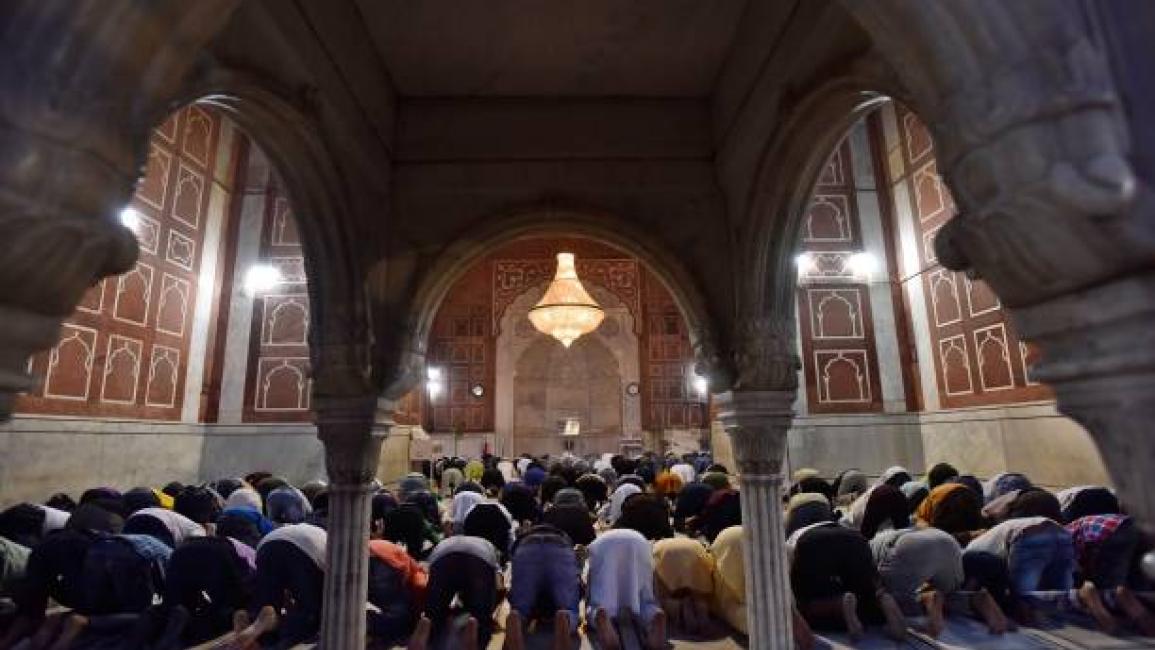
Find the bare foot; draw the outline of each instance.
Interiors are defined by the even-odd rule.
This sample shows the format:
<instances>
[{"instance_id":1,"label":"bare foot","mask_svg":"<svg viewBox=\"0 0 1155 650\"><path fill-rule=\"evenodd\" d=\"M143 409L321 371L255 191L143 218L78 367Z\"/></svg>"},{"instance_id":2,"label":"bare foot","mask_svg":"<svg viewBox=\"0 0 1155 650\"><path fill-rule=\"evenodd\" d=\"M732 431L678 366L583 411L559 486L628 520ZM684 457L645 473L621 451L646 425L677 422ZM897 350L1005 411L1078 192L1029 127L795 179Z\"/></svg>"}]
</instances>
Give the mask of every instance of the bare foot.
<instances>
[{"instance_id":1,"label":"bare foot","mask_svg":"<svg viewBox=\"0 0 1155 650\"><path fill-rule=\"evenodd\" d=\"M945 626L945 600L940 592L936 590L930 590L918 594L918 600L926 614L928 619L926 629L927 634L933 638L937 638L942 632Z\"/></svg>"},{"instance_id":2,"label":"bare foot","mask_svg":"<svg viewBox=\"0 0 1155 650\"><path fill-rule=\"evenodd\" d=\"M849 635L852 641L858 641L864 636L864 627L857 614L858 601L855 594L848 592L842 596L842 616Z\"/></svg>"},{"instance_id":3,"label":"bare foot","mask_svg":"<svg viewBox=\"0 0 1155 650\"><path fill-rule=\"evenodd\" d=\"M151 646L158 649L181 648L180 637L190 618L188 610L183 606L177 605L169 610L165 624L158 639ZM142 621L146 619L148 612L141 616Z\"/></svg>"},{"instance_id":4,"label":"bare foot","mask_svg":"<svg viewBox=\"0 0 1155 650\"><path fill-rule=\"evenodd\" d=\"M237 610L234 614L232 621L233 631L238 634L242 632L251 624L251 620L246 610Z\"/></svg>"},{"instance_id":5,"label":"bare foot","mask_svg":"<svg viewBox=\"0 0 1155 650\"><path fill-rule=\"evenodd\" d=\"M419 619L411 636L407 645L407 650L426 650L431 630L431 620L423 614Z\"/></svg>"},{"instance_id":6,"label":"bare foot","mask_svg":"<svg viewBox=\"0 0 1155 650\"><path fill-rule=\"evenodd\" d=\"M571 617L571 612L564 610L558 610L555 614L554 618L552 650L571 650L572 646L572 635L573 627Z\"/></svg>"},{"instance_id":7,"label":"bare foot","mask_svg":"<svg viewBox=\"0 0 1155 650\"><path fill-rule=\"evenodd\" d=\"M59 613L47 616L32 635L29 640L29 646L34 649L47 648L59 635L66 619L69 613Z\"/></svg>"},{"instance_id":8,"label":"bare foot","mask_svg":"<svg viewBox=\"0 0 1155 650\"><path fill-rule=\"evenodd\" d=\"M595 621L596 635L599 646L602 650L620 650L621 646L620 640L614 627L613 622L604 608L598 608L595 614Z\"/></svg>"},{"instance_id":9,"label":"bare foot","mask_svg":"<svg viewBox=\"0 0 1155 650\"><path fill-rule=\"evenodd\" d=\"M1008 620L990 593L984 588L975 593L971 599L971 605L986 624L990 633L998 635L1004 634L1008 629Z\"/></svg>"},{"instance_id":10,"label":"bare foot","mask_svg":"<svg viewBox=\"0 0 1155 650\"><path fill-rule=\"evenodd\" d=\"M678 607L675 611L681 611L682 626L685 631L692 635L697 635L701 634L701 622L692 597L686 597L678 600ZM667 622L672 624L675 617L672 613Z\"/></svg>"},{"instance_id":11,"label":"bare foot","mask_svg":"<svg viewBox=\"0 0 1155 650\"><path fill-rule=\"evenodd\" d=\"M1097 587L1091 582L1087 580L1077 591L1077 596L1080 603L1091 615L1095 620L1101 631L1108 634L1114 634L1117 629L1117 623L1112 615L1106 610Z\"/></svg>"},{"instance_id":12,"label":"bare foot","mask_svg":"<svg viewBox=\"0 0 1155 650\"><path fill-rule=\"evenodd\" d=\"M88 624L88 618L77 614L72 614L66 618L60 634L54 643L50 646L50 650L68 650L76 639Z\"/></svg>"},{"instance_id":13,"label":"bare foot","mask_svg":"<svg viewBox=\"0 0 1155 650\"><path fill-rule=\"evenodd\" d=\"M1124 585L1115 588L1116 601L1131 622L1146 636L1155 636L1155 618L1147 608L1139 601L1134 592Z\"/></svg>"},{"instance_id":14,"label":"bare foot","mask_svg":"<svg viewBox=\"0 0 1155 650\"><path fill-rule=\"evenodd\" d=\"M887 635L896 641L900 641L906 638L906 623L904 615L894 599L890 594L880 591L877 597L881 609L886 620L885 624Z\"/></svg>"},{"instance_id":15,"label":"bare foot","mask_svg":"<svg viewBox=\"0 0 1155 650\"><path fill-rule=\"evenodd\" d=\"M646 634L645 647L649 650L665 650L667 641L667 620L665 612L659 609L652 618L647 627Z\"/></svg>"},{"instance_id":16,"label":"bare foot","mask_svg":"<svg viewBox=\"0 0 1155 650\"><path fill-rule=\"evenodd\" d=\"M249 650L257 647L261 636L277 628L278 616L275 609L271 606L266 605L258 611L257 618L239 633L237 634L233 643L230 647L239 650Z\"/></svg>"},{"instance_id":17,"label":"bare foot","mask_svg":"<svg viewBox=\"0 0 1155 650\"><path fill-rule=\"evenodd\" d=\"M812 650L816 644L816 639L807 621L801 615L796 608L792 608L792 631L795 644L798 650ZM848 595L853 597L853 593Z\"/></svg>"},{"instance_id":18,"label":"bare foot","mask_svg":"<svg viewBox=\"0 0 1155 650\"><path fill-rule=\"evenodd\" d=\"M525 650L524 628L522 618L518 611L511 609L505 620L505 638L503 646L503 650Z\"/></svg>"},{"instance_id":19,"label":"bare foot","mask_svg":"<svg viewBox=\"0 0 1155 650\"><path fill-rule=\"evenodd\" d=\"M707 602L696 597L690 597L690 602L698 623L698 629L697 634L707 636L714 633L714 626L710 614Z\"/></svg>"},{"instance_id":20,"label":"bare foot","mask_svg":"<svg viewBox=\"0 0 1155 650\"><path fill-rule=\"evenodd\" d=\"M478 630L479 626L476 618L472 616L468 617L461 633L462 638L460 647L463 650L477 650L478 646Z\"/></svg>"}]
</instances>

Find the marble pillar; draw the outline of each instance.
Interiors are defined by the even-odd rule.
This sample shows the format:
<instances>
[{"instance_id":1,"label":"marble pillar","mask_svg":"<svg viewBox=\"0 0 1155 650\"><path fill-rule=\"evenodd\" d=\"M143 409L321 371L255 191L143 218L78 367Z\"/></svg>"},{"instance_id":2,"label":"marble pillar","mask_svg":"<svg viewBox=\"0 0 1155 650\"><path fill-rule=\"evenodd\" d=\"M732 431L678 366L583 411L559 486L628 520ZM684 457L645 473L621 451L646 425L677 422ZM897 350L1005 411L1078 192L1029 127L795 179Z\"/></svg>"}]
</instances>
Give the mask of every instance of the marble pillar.
<instances>
[{"instance_id":1,"label":"marble pillar","mask_svg":"<svg viewBox=\"0 0 1155 650\"><path fill-rule=\"evenodd\" d=\"M1151 423L1155 421L1155 324L1155 272L1126 278L1011 312L1018 329L1043 349L1043 356L1033 369L1034 376L1055 390L1058 410L1083 425L1097 444L1122 501L1147 533L1155 535L1155 496L1149 478L1155 470L1155 436L1151 436Z\"/></svg>"},{"instance_id":2,"label":"marble pillar","mask_svg":"<svg viewBox=\"0 0 1155 650\"><path fill-rule=\"evenodd\" d=\"M1021 338L1038 348L1040 358L1031 375L1054 389L1058 410L1081 423L1094 438L1128 509L1151 532L1155 506L1148 477L1155 468L1155 438L1149 430L1155 410L1155 203L1154 135L1148 126L1155 95L1148 66L1152 45L1149 36L1136 26L1155 15L1148 3L1016 2L971 2L884 0L841 0L894 71L908 105L918 112L932 133L938 168L958 206L958 214L940 229L934 239L935 256L944 267L984 280L999 297Z\"/></svg>"},{"instance_id":3,"label":"marble pillar","mask_svg":"<svg viewBox=\"0 0 1155 650\"><path fill-rule=\"evenodd\" d=\"M781 469L787 434L793 418L794 390L747 390L723 393L717 396L718 417L730 437L740 482L743 524L745 535L744 551L749 648L756 650L793 650L792 605L780 493L783 482Z\"/></svg>"},{"instance_id":4,"label":"marble pillar","mask_svg":"<svg viewBox=\"0 0 1155 650\"><path fill-rule=\"evenodd\" d=\"M392 409L379 408L376 398L363 397L319 402L316 409L319 435L325 445L326 465L330 482L329 491L328 535L324 589L324 604L319 647L331 650L346 650L365 647L366 637L366 612L368 577L368 542L370 530L370 507L376 470L382 444L392 424L391 417Z\"/></svg>"}]
</instances>

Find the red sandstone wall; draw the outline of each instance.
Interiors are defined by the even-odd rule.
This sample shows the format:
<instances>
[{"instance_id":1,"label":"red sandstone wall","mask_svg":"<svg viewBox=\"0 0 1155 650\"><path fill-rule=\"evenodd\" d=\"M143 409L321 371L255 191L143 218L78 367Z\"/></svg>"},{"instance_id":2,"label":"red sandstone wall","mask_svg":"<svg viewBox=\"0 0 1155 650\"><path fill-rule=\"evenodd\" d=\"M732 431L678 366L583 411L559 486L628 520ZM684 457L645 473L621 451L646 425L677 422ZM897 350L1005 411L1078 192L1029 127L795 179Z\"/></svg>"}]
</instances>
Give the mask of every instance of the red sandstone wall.
<instances>
[{"instance_id":1,"label":"red sandstone wall","mask_svg":"<svg viewBox=\"0 0 1155 650\"><path fill-rule=\"evenodd\" d=\"M311 385L308 342L309 304L303 254L295 219L288 197L276 176L270 173L265 186L265 210L258 263L269 264L281 270L282 283L274 289L255 297L249 348L250 356L246 382L244 420L248 422L311 422ZM237 269L236 282L243 282L245 269Z\"/></svg>"},{"instance_id":2,"label":"red sandstone wall","mask_svg":"<svg viewBox=\"0 0 1155 650\"><path fill-rule=\"evenodd\" d=\"M137 234L141 254L135 267L121 276L106 278L89 290L72 316L64 323L60 341L53 349L30 360L30 370L40 380L34 389L18 400L17 412L166 420L178 420L181 414L192 318L198 290L197 281L207 220L210 188L213 181L231 185L232 169L216 176L215 164L222 119L209 108L194 105L178 111L153 132L145 176L130 204L141 214Z\"/></svg>"},{"instance_id":3,"label":"red sandstone wall","mask_svg":"<svg viewBox=\"0 0 1155 650\"><path fill-rule=\"evenodd\" d=\"M905 107L897 106L900 147L905 170L903 174L887 171L892 183L906 181L910 191L910 201L919 242L920 279L925 291L934 357L933 361L941 405L945 407L963 407L1049 399L1052 393L1029 378L1029 367L1034 355L1031 349L1019 341L997 298L984 282L943 268L936 258L932 238L944 224L958 212L952 197L939 175L929 132L919 118Z\"/></svg>"},{"instance_id":4,"label":"red sandstone wall","mask_svg":"<svg viewBox=\"0 0 1155 650\"><path fill-rule=\"evenodd\" d=\"M615 248L593 240L580 238L520 239L494 251L479 262L454 285L435 318L430 338L428 364L444 369L446 390L432 405L423 396L423 386L406 399L407 411L397 419L401 422L415 421L414 406L422 409L421 423L431 431L449 432L460 422L468 433L494 430L494 392L497 327L505 308L528 287L550 279L555 269L555 254L563 250L576 253L581 280L601 286L619 297L629 308L639 326L639 350L642 373L642 427L647 430L704 426L706 403L689 389L692 354L685 323L667 290L636 259ZM468 391L477 382L485 388L485 395L479 399Z\"/></svg>"},{"instance_id":5,"label":"red sandstone wall","mask_svg":"<svg viewBox=\"0 0 1155 650\"><path fill-rule=\"evenodd\" d=\"M883 406L868 286L848 272L849 256L864 250L848 142L844 140L833 152L818 180L810 207L802 222L799 250L813 260L814 270L801 280L797 295L797 304L808 408L811 413L849 413L881 411Z\"/></svg>"}]
</instances>

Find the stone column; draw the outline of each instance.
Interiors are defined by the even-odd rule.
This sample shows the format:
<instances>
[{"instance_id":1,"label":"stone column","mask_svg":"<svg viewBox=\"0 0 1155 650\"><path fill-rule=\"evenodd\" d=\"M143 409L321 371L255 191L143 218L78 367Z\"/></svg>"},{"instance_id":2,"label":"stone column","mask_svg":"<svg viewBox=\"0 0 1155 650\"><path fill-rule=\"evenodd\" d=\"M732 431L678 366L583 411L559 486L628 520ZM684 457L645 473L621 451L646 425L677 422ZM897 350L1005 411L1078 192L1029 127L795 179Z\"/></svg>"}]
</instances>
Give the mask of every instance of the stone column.
<instances>
[{"instance_id":1,"label":"stone column","mask_svg":"<svg viewBox=\"0 0 1155 650\"><path fill-rule=\"evenodd\" d=\"M749 648L756 650L792 650L794 646L792 634L792 606L780 494L783 480L781 469L788 428L792 422L795 391L748 390L723 393L717 396L718 417L730 437L740 478L743 527L745 532L744 551Z\"/></svg>"},{"instance_id":2,"label":"stone column","mask_svg":"<svg viewBox=\"0 0 1155 650\"><path fill-rule=\"evenodd\" d=\"M319 647L329 650L345 650L364 647L366 639L366 612L368 569L368 542L370 530L370 506L375 475L382 443L391 425L392 403L379 409L377 399L372 396L320 401L315 409L319 434L325 445L326 466L330 482L329 495L328 537L324 589L324 606Z\"/></svg>"},{"instance_id":3,"label":"stone column","mask_svg":"<svg viewBox=\"0 0 1155 650\"><path fill-rule=\"evenodd\" d=\"M1155 502L1148 479L1155 468L1155 441L1150 424L1155 416L1155 209L1155 137L1147 126L1154 95L1147 63L1152 49L1151 39L1139 27L1155 15L1151 5L1068 1L976 2L881 0L842 0L892 67L907 99L932 131L939 168L960 210L935 236L935 252L944 267L984 280L1000 298L1022 339L1041 348L1032 374L1055 390L1058 410L1083 424L1096 442L1128 508L1148 531L1155 531Z\"/></svg>"}]
</instances>

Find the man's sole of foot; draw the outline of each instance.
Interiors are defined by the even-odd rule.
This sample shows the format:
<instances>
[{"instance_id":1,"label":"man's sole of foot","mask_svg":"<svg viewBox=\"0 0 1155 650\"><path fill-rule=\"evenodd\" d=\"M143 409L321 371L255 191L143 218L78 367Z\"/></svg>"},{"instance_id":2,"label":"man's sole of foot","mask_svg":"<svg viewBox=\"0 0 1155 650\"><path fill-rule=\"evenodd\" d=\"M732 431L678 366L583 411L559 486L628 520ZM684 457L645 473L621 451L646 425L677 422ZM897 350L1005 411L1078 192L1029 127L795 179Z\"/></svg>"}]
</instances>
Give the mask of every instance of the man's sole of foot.
<instances>
[{"instance_id":1,"label":"man's sole of foot","mask_svg":"<svg viewBox=\"0 0 1155 650\"><path fill-rule=\"evenodd\" d=\"M68 650L83 631L88 624L88 619L78 614L72 614L65 619L61 632L53 644L49 646L49 650Z\"/></svg>"},{"instance_id":2,"label":"man's sole of foot","mask_svg":"<svg viewBox=\"0 0 1155 650\"><path fill-rule=\"evenodd\" d=\"M941 593L937 591L929 591L919 595L919 600L927 616L926 633L933 638L937 638L942 632L945 627L945 602Z\"/></svg>"},{"instance_id":3,"label":"man's sole of foot","mask_svg":"<svg viewBox=\"0 0 1155 650\"><path fill-rule=\"evenodd\" d=\"M598 609L595 615L596 638L601 650L620 650L621 646L620 640L614 627L614 624L605 609Z\"/></svg>"},{"instance_id":4,"label":"man's sole of foot","mask_svg":"<svg viewBox=\"0 0 1155 650\"><path fill-rule=\"evenodd\" d=\"M990 593L984 589L980 589L972 598L972 606L987 626L991 634L1000 635L1006 633L1009 628L1008 619Z\"/></svg>"},{"instance_id":5,"label":"man's sole of foot","mask_svg":"<svg viewBox=\"0 0 1155 650\"><path fill-rule=\"evenodd\" d=\"M571 624L570 613L564 610L558 610L554 615L553 633L552 650L571 650L573 646L572 639L573 626Z\"/></svg>"},{"instance_id":6,"label":"man's sole of foot","mask_svg":"<svg viewBox=\"0 0 1155 650\"><path fill-rule=\"evenodd\" d=\"M887 635L894 640L899 641L904 640L907 635L907 628L905 618L901 610L892 596L887 593L881 593L878 597L878 601L886 621L885 627Z\"/></svg>"},{"instance_id":7,"label":"man's sole of foot","mask_svg":"<svg viewBox=\"0 0 1155 650\"><path fill-rule=\"evenodd\" d=\"M163 629L160 634L159 637L152 647L155 649L164 650L182 647L180 643L180 637L191 617L188 611L185 607L179 605L172 608L169 613Z\"/></svg>"},{"instance_id":8,"label":"man's sole of foot","mask_svg":"<svg viewBox=\"0 0 1155 650\"><path fill-rule=\"evenodd\" d=\"M842 615L848 634L853 641L858 641L864 636L865 630L863 625L857 614L858 601L856 595L848 592L843 595L842 600Z\"/></svg>"},{"instance_id":9,"label":"man's sole of foot","mask_svg":"<svg viewBox=\"0 0 1155 650\"><path fill-rule=\"evenodd\" d=\"M427 650L429 637L432 629L431 620L423 614L419 619L412 634L406 646L407 650Z\"/></svg>"},{"instance_id":10,"label":"man's sole of foot","mask_svg":"<svg viewBox=\"0 0 1155 650\"><path fill-rule=\"evenodd\" d=\"M461 632L461 643L459 647L463 650L477 650L478 646L478 633L479 625L477 619L470 615L466 621Z\"/></svg>"},{"instance_id":11,"label":"man's sole of foot","mask_svg":"<svg viewBox=\"0 0 1155 650\"><path fill-rule=\"evenodd\" d=\"M1115 588L1115 595L1116 601L1122 609L1132 624L1136 626L1144 636L1155 636L1155 616L1144 606L1130 589L1124 586Z\"/></svg>"},{"instance_id":12,"label":"man's sole of foot","mask_svg":"<svg viewBox=\"0 0 1155 650\"><path fill-rule=\"evenodd\" d=\"M798 650L812 650L816 643L816 638L807 622L796 609L792 608L792 630L794 642Z\"/></svg>"},{"instance_id":13,"label":"man's sole of foot","mask_svg":"<svg viewBox=\"0 0 1155 650\"><path fill-rule=\"evenodd\" d=\"M645 645L648 650L665 650L667 641L667 618L665 612L658 610L654 615L647 627Z\"/></svg>"},{"instance_id":14,"label":"man's sole of foot","mask_svg":"<svg viewBox=\"0 0 1155 650\"><path fill-rule=\"evenodd\" d=\"M525 630L521 615L515 610L511 609L505 620L505 638L502 646L503 650L524 650L525 646Z\"/></svg>"},{"instance_id":15,"label":"man's sole of foot","mask_svg":"<svg viewBox=\"0 0 1155 650\"><path fill-rule=\"evenodd\" d=\"M1094 619L1100 630L1107 634L1116 634L1118 623L1104 606L1100 593L1094 583L1087 581L1077 591L1078 600Z\"/></svg>"}]
</instances>

